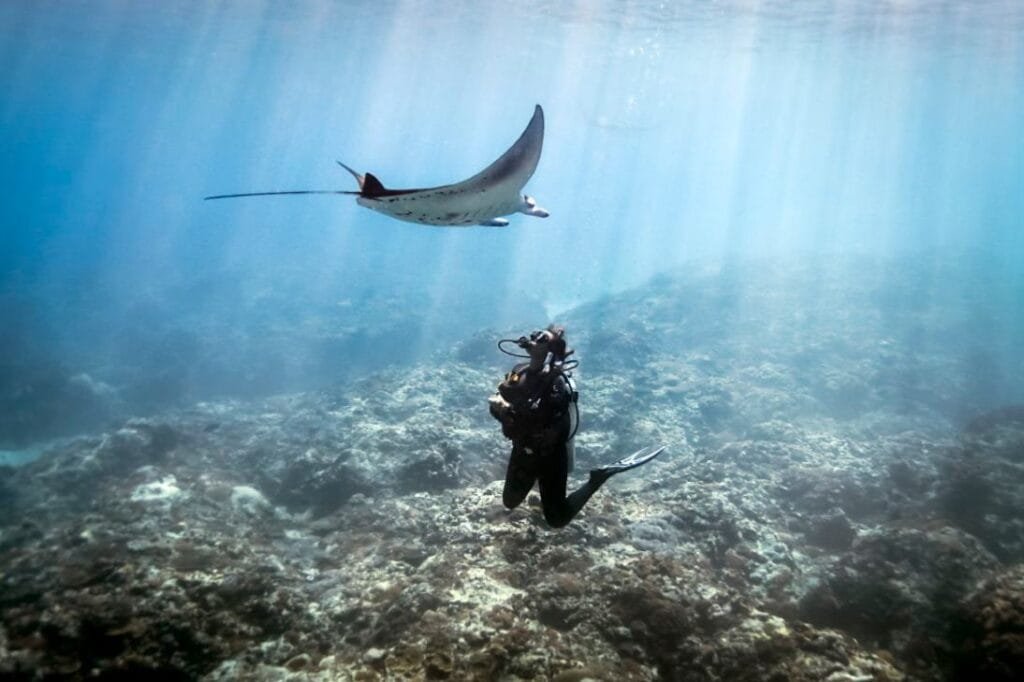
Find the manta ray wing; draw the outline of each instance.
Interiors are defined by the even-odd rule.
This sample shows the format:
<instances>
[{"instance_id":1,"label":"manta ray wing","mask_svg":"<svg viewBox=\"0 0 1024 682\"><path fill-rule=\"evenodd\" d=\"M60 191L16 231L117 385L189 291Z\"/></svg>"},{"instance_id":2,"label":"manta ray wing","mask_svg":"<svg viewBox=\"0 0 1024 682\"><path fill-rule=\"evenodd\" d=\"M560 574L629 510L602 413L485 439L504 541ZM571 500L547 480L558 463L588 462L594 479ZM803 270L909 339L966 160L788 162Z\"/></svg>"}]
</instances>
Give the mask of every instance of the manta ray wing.
<instances>
[{"instance_id":1,"label":"manta ray wing","mask_svg":"<svg viewBox=\"0 0 1024 682\"><path fill-rule=\"evenodd\" d=\"M518 195L535 172L542 152L545 125L543 111L540 105L536 105L532 118L524 131L512 146L495 161L486 168L469 179L455 185L461 187L472 189L487 187L496 189L503 186L509 186Z\"/></svg>"}]
</instances>

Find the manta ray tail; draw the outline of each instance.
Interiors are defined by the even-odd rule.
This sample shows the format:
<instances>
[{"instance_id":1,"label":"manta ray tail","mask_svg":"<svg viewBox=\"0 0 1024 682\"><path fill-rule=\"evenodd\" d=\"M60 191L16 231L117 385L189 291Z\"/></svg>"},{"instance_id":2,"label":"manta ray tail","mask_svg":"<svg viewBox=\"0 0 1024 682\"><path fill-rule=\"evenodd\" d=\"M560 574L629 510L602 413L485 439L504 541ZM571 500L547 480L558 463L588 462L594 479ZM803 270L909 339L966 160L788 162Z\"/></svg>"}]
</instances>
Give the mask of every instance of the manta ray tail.
<instances>
[{"instance_id":1,"label":"manta ray tail","mask_svg":"<svg viewBox=\"0 0 1024 682\"><path fill-rule=\"evenodd\" d=\"M327 194L357 195L361 192L351 191L325 190L298 190L294 191L280 191L262 192L244 193L216 195L204 197L204 200L260 196L287 195Z\"/></svg>"},{"instance_id":2,"label":"manta ray tail","mask_svg":"<svg viewBox=\"0 0 1024 682\"><path fill-rule=\"evenodd\" d=\"M343 163L338 161L339 165L353 175L359 184L359 191L328 190L305 190L283 191L257 192L216 195L204 197L205 200L259 196L294 195L323 194L360 195L365 195L364 188L368 180ZM368 175L371 180L369 184L372 189L379 189L383 192L383 187L379 181L369 173Z\"/></svg>"}]
</instances>

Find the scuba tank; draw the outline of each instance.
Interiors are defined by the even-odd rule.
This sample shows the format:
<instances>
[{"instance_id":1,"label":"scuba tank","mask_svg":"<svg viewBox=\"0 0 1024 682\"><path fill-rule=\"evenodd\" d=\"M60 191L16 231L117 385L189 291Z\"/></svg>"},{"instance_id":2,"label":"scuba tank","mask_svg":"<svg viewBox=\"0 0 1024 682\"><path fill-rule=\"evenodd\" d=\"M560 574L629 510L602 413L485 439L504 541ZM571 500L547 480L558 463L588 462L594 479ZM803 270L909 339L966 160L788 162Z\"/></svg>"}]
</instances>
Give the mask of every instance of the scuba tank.
<instances>
[{"instance_id":1,"label":"scuba tank","mask_svg":"<svg viewBox=\"0 0 1024 682\"><path fill-rule=\"evenodd\" d=\"M514 366L497 388L497 394L490 399L490 412L502 425L503 435L514 441L542 440L555 438L566 443L570 472L574 464L573 439L578 428L579 419L577 401L578 395L571 381L571 371L578 363L574 360L566 360L574 351L568 348L564 336L564 329L553 325L546 330L533 332L529 338L503 339L498 342L499 350L509 355L530 360ZM525 351L525 355L507 350L504 345L512 342ZM567 417L564 435L554 432Z\"/></svg>"}]
</instances>

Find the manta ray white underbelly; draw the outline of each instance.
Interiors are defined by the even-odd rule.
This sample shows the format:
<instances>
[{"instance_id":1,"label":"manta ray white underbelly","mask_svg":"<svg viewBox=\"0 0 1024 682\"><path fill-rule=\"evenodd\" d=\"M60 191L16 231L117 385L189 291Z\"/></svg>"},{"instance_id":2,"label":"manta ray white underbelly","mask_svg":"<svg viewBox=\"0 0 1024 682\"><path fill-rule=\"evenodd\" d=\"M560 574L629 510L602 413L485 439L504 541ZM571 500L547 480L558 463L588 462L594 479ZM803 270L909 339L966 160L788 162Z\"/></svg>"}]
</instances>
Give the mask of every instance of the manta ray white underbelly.
<instances>
[{"instance_id":1,"label":"manta ray white underbelly","mask_svg":"<svg viewBox=\"0 0 1024 682\"><path fill-rule=\"evenodd\" d=\"M337 162L355 177L359 185L359 191L307 190L263 192L209 196L205 199L292 194L356 194L358 204L397 219L418 224L438 226L468 226L475 225L504 226L509 223L502 216L518 213L547 218L548 212L537 206L533 198L522 194L522 190L535 171L542 151L544 131L543 109L537 105L529 124L514 144L494 162L482 171L462 182L437 187L418 189L388 189L371 173L359 174L344 164Z\"/></svg>"}]
</instances>

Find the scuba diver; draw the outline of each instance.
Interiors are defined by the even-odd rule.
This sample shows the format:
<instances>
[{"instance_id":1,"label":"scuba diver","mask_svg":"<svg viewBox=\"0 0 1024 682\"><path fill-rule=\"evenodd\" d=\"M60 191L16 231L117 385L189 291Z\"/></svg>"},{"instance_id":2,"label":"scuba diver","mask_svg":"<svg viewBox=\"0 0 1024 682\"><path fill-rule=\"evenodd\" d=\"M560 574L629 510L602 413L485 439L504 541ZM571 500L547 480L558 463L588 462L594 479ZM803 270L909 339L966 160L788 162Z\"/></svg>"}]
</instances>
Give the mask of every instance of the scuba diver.
<instances>
[{"instance_id":1,"label":"scuba diver","mask_svg":"<svg viewBox=\"0 0 1024 682\"><path fill-rule=\"evenodd\" d=\"M529 360L513 366L489 401L490 414L501 423L503 435L513 442L503 492L503 504L510 509L518 507L538 480L545 521L552 527L563 527L571 521L594 493L613 475L645 464L663 451L665 446L645 448L612 464L591 470L588 481L567 497L566 492L568 474L573 468L575 436L579 422L578 394L573 386L571 372L579 362L568 357L575 352L567 347L564 327L552 325L545 329L517 339L503 339L498 342L499 349L506 354ZM508 350L505 346L513 343L524 351L525 355Z\"/></svg>"}]
</instances>

